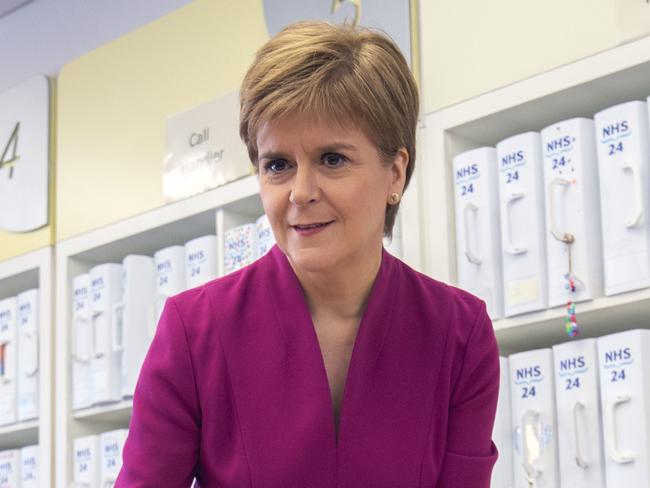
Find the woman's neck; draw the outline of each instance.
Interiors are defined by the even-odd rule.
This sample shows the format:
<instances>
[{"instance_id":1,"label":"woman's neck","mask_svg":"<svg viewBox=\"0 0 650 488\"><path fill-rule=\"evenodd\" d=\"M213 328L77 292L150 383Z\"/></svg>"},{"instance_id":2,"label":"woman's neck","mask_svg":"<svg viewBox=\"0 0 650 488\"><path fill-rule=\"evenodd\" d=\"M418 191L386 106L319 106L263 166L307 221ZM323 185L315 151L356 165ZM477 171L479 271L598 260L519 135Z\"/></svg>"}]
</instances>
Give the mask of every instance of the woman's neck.
<instances>
[{"instance_id":1,"label":"woman's neck","mask_svg":"<svg viewBox=\"0 0 650 488\"><path fill-rule=\"evenodd\" d=\"M366 250L353 259L327 271L310 272L294 268L296 274L304 291L310 312L315 321L319 318L323 318L327 321L333 320L342 321L359 321L363 314L371 290L380 268L382 257L382 248L381 243L376 249Z\"/></svg>"}]
</instances>

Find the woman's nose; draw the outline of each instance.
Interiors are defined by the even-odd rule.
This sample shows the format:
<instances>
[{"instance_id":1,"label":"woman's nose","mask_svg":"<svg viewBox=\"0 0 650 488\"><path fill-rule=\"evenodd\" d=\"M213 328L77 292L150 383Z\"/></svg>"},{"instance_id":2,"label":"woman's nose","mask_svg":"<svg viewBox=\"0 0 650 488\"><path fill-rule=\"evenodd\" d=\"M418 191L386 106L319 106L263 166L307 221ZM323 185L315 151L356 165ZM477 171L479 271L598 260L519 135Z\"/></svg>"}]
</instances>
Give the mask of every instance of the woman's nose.
<instances>
[{"instance_id":1,"label":"woman's nose","mask_svg":"<svg viewBox=\"0 0 650 488\"><path fill-rule=\"evenodd\" d=\"M298 164L297 170L293 182L289 199L291 203L297 206L303 206L311 202L316 201L320 198L320 190L316 173L310 164Z\"/></svg>"}]
</instances>

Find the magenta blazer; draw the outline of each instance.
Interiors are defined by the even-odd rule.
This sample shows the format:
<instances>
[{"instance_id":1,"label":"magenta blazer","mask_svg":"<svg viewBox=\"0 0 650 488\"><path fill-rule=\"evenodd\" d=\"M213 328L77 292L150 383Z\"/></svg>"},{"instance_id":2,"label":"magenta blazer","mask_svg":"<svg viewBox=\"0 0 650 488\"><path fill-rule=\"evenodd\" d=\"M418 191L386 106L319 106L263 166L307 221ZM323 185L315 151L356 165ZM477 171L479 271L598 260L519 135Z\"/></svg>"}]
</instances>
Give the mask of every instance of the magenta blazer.
<instances>
[{"instance_id":1,"label":"magenta blazer","mask_svg":"<svg viewBox=\"0 0 650 488\"><path fill-rule=\"evenodd\" d=\"M246 268L168 299L137 383L130 426L116 487L142 488L189 487L195 476L202 488L488 488L497 453L491 437L499 387L498 345L484 303L474 296L419 273L383 250L380 270L369 297L353 349L342 401L338 446L335 441L333 410L323 358L302 289L284 253L276 245L268 254Z\"/></svg>"}]
</instances>

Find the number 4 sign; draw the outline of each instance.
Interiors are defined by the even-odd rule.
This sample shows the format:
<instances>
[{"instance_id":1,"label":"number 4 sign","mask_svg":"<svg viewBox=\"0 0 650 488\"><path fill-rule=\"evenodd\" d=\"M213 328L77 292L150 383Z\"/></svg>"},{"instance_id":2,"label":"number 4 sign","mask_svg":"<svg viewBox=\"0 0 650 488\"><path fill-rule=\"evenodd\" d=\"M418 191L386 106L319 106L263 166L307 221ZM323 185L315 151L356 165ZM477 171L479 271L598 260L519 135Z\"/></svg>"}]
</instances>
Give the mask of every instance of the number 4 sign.
<instances>
[{"instance_id":1,"label":"number 4 sign","mask_svg":"<svg viewBox=\"0 0 650 488\"><path fill-rule=\"evenodd\" d=\"M11 232L28 232L48 225L49 185L49 84L46 76L38 75L0 94L0 230Z\"/></svg>"}]
</instances>

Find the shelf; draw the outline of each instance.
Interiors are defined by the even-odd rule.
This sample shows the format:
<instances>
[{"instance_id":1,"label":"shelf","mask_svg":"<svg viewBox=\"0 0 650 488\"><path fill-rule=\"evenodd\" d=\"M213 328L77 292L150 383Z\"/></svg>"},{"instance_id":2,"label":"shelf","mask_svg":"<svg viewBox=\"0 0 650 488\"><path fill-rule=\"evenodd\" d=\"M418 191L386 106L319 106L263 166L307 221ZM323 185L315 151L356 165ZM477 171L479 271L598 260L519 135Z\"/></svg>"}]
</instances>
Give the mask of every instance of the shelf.
<instances>
[{"instance_id":1,"label":"shelf","mask_svg":"<svg viewBox=\"0 0 650 488\"><path fill-rule=\"evenodd\" d=\"M38 418L34 420L22 422L0 427L0 450L9 449L14 449L36 444L38 444L38 437L39 423Z\"/></svg>"},{"instance_id":2,"label":"shelf","mask_svg":"<svg viewBox=\"0 0 650 488\"><path fill-rule=\"evenodd\" d=\"M57 246L57 254L75 258L90 264L98 264L114 261L120 261L128 254L136 252L150 256L163 247L184 243L195 237L215 233L215 213L217 208L231 208L235 205L243 212L259 216L263 211L258 192L258 185L256 176L250 176L224 186L190 198L173 203L81 235L60 242Z\"/></svg>"},{"instance_id":3,"label":"shelf","mask_svg":"<svg viewBox=\"0 0 650 488\"><path fill-rule=\"evenodd\" d=\"M80 421L89 421L116 424L121 424L125 427L128 427L132 412L132 400L124 400L114 404L93 407L77 410L73 412L73 418Z\"/></svg>"},{"instance_id":4,"label":"shelf","mask_svg":"<svg viewBox=\"0 0 650 488\"><path fill-rule=\"evenodd\" d=\"M594 337L636 328L650 328L650 288L608 297L602 297L589 301L577 303L576 309L581 338ZM572 340L565 334L564 321L567 312L563 306L551 309L499 320L493 322L497 338L502 351L509 353L550 346Z\"/></svg>"},{"instance_id":5,"label":"shelf","mask_svg":"<svg viewBox=\"0 0 650 488\"><path fill-rule=\"evenodd\" d=\"M39 419L0 427L0 449L14 449L36 444L40 446L42 454L39 459L39 486L45 488L53 486L54 434L53 408L54 400L53 321L53 271L54 255L53 248L49 246L0 262L0 298L10 297L28 289L39 288L39 344L38 348L39 364Z\"/></svg>"},{"instance_id":6,"label":"shelf","mask_svg":"<svg viewBox=\"0 0 650 488\"><path fill-rule=\"evenodd\" d=\"M422 165L422 195L419 208L429 209L423 217L423 265L425 272L442 281L457 284L456 250L452 161L461 152L483 146L494 146L504 138L528 131L539 131L552 123L575 117L591 117L600 110L630 100L646 100L650 93L650 36L589 57L426 115L426 136L425 155L428 164ZM577 317L582 337L595 337L627 329L650 327L650 289L577 303ZM552 345L569 340L564 330L565 307L556 308L494 321L495 332L503 354Z\"/></svg>"},{"instance_id":7,"label":"shelf","mask_svg":"<svg viewBox=\"0 0 650 488\"><path fill-rule=\"evenodd\" d=\"M128 427L132 412L132 400L92 407L76 411L72 410L72 393L70 347L71 302L72 281L77 275L89 271L93 266L108 262L120 262L129 254L142 254L151 256L160 249L173 245L183 245L189 240L205 235L211 234L223 237L223 231L228 228L223 219L253 222L263 213L256 176L250 176L195 196L175 202L60 242L56 248L57 281L56 286L57 314L56 358L57 400L56 478L58 486L69 486L72 473L72 445L75 438L115 429Z\"/></svg>"}]
</instances>

